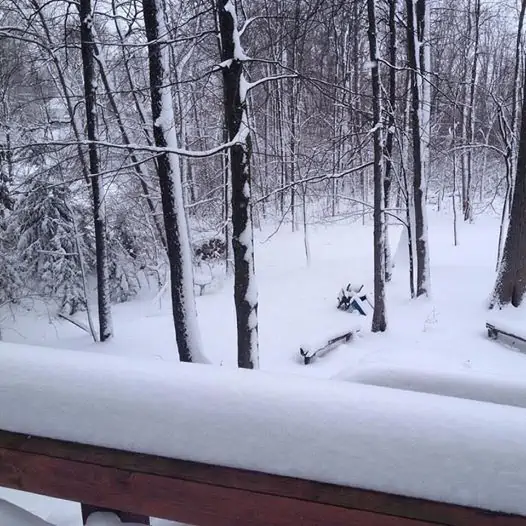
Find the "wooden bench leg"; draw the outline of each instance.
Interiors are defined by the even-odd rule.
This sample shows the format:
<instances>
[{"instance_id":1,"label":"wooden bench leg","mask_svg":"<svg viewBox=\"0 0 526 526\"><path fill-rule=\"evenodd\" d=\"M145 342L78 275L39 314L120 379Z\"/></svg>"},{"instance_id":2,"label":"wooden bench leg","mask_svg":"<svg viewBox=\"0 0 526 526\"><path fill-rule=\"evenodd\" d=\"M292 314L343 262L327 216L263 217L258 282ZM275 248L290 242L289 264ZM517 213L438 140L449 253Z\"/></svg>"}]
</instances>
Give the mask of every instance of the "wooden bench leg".
<instances>
[{"instance_id":1,"label":"wooden bench leg","mask_svg":"<svg viewBox=\"0 0 526 526\"><path fill-rule=\"evenodd\" d=\"M488 328L488 337L493 340L496 340L498 337L498 331L493 328Z\"/></svg>"},{"instance_id":2,"label":"wooden bench leg","mask_svg":"<svg viewBox=\"0 0 526 526\"><path fill-rule=\"evenodd\" d=\"M97 512L101 512L114 513L122 522L135 523L150 526L150 522L149 517L144 516L135 514L111 509L103 508L82 503L81 508L83 524L85 525L90 515Z\"/></svg>"}]
</instances>

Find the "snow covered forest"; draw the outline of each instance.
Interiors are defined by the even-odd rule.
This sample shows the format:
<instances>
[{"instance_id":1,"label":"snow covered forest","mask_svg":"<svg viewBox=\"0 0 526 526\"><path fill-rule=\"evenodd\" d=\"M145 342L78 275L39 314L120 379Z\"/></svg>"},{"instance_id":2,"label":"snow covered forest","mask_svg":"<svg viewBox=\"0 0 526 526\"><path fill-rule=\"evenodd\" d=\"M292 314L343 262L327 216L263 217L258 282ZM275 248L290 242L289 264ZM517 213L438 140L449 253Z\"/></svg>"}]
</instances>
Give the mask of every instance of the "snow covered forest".
<instances>
[{"instance_id":1,"label":"snow covered forest","mask_svg":"<svg viewBox=\"0 0 526 526\"><path fill-rule=\"evenodd\" d=\"M523 495L526 484L525 425L526 317L526 85L525 0L0 0L0 523L76 526L120 523L112 510L154 515L152 526L173 525L172 519L211 525L214 513L269 525L259 510L286 522L283 513L296 498L298 523L311 514L309 524L331 523L315 519L323 501L313 483L386 493L388 506L378 511L390 524L402 510L410 521L441 522L433 506L428 521L390 497L415 498L526 517ZM246 480L218 471L212 480L187 478L189 463L250 472ZM185 463L180 480L169 468L145 472L136 455ZM253 485L258 475L287 477L274 501L268 485ZM344 498L350 506L366 504L364 522L370 522L369 497ZM130 456L107 465L101 450ZM327 513L341 513L339 501L327 500ZM298 493L288 492L295 479L309 483ZM155 485L169 473L176 486Z\"/></svg>"},{"instance_id":2,"label":"snow covered forest","mask_svg":"<svg viewBox=\"0 0 526 526\"><path fill-rule=\"evenodd\" d=\"M526 151L525 58L522 31L526 2L492 2L481 0L95 0L1 0L0 5L0 299L4 320L44 305L49 316L78 324L97 342L113 338L112 309L149 291L156 298L169 294L180 361L208 362L194 299L223 281L234 298L238 367L258 368L258 265L254 233L288 231L301 241L305 266L314 258L311 230L318 225L350 224L375 226L369 240L375 256L368 270L374 293L373 333L388 329L389 300L385 292L391 279L393 232L405 239L409 262L402 279L408 299L431 295L434 253L429 251L428 213L445 213L450 245L462 244L458 231L489 216L499 217L498 241L477 238L480 244L491 243L493 286L478 293L490 297L489 307L520 306L526 287ZM280 260L289 258L286 243L277 252ZM356 240L339 238L338 244L352 246Z\"/></svg>"}]
</instances>

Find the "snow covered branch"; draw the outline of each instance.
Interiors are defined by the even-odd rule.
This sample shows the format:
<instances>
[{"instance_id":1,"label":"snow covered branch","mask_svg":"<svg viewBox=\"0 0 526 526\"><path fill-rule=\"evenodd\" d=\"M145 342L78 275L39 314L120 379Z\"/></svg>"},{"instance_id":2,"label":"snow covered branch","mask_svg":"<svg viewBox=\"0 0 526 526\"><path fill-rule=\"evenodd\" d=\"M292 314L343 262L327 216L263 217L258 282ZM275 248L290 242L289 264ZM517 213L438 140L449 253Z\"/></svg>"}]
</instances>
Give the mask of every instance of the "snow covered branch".
<instances>
[{"instance_id":1,"label":"snow covered branch","mask_svg":"<svg viewBox=\"0 0 526 526\"><path fill-rule=\"evenodd\" d=\"M99 140L95 141L84 140L80 141L62 141L58 140L50 141L40 141L29 144L15 145L11 148L14 150L22 150L32 148L39 146L49 147L58 146L62 147L82 145L83 146L96 145L121 150L130 150L141 151L159 154L168 153L179 155L184 157L199 158L204 158L213 156L243 142L240 137L235 136L233 140L208 150L196 151L178 148L172 146L160 147L136 144L122 144Z\"/></svg>"},{"instance_id":2,"label":"snow covered branch","mask_svg":"<svg viewBox=\"0 0 526 526\"><path fill-rule=\"evenodd\" d=\"M338 173L318 175L309 177L291 182L283 186L268 193L264 196L255 201L256 204L262 202L275 195L299 185L323 182L327 180L338 179L367 168L373 165L373 161L369 161L358 166L350 168L344 171Z\"/></svg>"},{"instance_id":3,"label":"snow covered branch","mask_svg":"<svg viewBox=\"0 0 526 526\"><path fill-rule=\"evenodd\" d=\"M264 77L256 81L252 82L246 84L246 90L247 92L256 87L263 84L268 82L286 79L297 79L299 75L295 74L283 74L285 75L280 75Z\"/></svg>"}]
</instances>

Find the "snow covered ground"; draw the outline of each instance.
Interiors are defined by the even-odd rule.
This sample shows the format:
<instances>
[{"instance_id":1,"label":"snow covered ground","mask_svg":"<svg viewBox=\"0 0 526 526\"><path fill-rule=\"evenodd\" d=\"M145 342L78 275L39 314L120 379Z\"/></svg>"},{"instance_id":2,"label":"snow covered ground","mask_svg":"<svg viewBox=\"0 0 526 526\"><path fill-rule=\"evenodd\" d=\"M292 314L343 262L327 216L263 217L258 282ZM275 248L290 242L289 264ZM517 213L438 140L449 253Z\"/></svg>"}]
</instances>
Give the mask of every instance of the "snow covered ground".
<instances>
[{"instance_id":1,"label":"snow covered ground","mask_svg":"<svg viewBox=\"0 0 526 526\"><path fill-rule=\"evenodd\" d=\"M340 288L349 283L363 282L372 292L372 228L358 224L319 225L310 229L311 266L305 264L302 234L283 230L267 239L272 230L259 233L256 245L256 266L260 296L260 348L262 369L293 374L328 378L339 375L351 377L371 368L408 368L454 374L456 378L478 374L507 378L510 382L523 380L526 372L526 355L487 338L484 324L490 317L486 309L486 301L493 285L498 229L498 218L479 216L474 224L459 224L460 247L453 247L451 217L430 213L430 236L432 300L409 300L407 269L399 262L387 290L389 331L385 334L374 335L369 332L370 320L335 310L336 298ZM67 322L50 322L46 314L37 316L30 312L14 324L7 316L3 323L3 340L69 349L129 355L150 356L155 360L176 361L177 356L168 296L160 304L148 297L114 307L115 339L102 345L93 344L87 335ZM220 290L198 298L199 319L206 353L214 363L228 367L235 367L235 325L231 283L226 281ZM80 526L80 513L77 505L0 489L0 496L21 506L57 526ZM342 346L306 367L299 356L299 345L326 339L357 325L362 325L361 334L349 344ZM507 316L515 326L526 322L526 311L498 313L498 317ZM390 233L394 251L400 231L396 226ZM154 526L169 525L166 521L158 521Z\"/></svg>"},{"instance_id":2,"label":"snow covered ground","mask_svg":"<svg viewBox=\"0 0 526 526\"><path fill-rule=\"evenodd\" d=\"M260 293L259 305L261 368L298 374L329 377L345 369L365 365L390 363L427 366L523 376L526 366L526 356L488 340L484 326L486 320L496 318L486 310L486 301L493 285L498 226L498 218L480 216L474 224L459 224L460 247L453 247L451 217L434 214L430 219L430 244L432 276L432 300L409 300L407 269L398 264L387 290L389 331L378 336L369 333L370 320L335 310L336 298L340 288L350 282L362 282L372 292L372 228L358 224L319 225L310 229L312 260L310 267L305 264L302 234L290 232L286 227L267 240L272 230L258 234L256 268ZM126 355L147 355L158 360L177 360L169 297L165 295L160 305L150 297L114 306L115 339L102 345L92 343L89 336L67 322L50 321L45 313L38 317L30 312L15 325L9 318L3 320L3 340L70 349ZM198 298L199 320L207 355L215 364L234 367L236 363L234 310L231 281L226 281L219 290ZM357 325L363 326L363 334L349 345L343 346L305 368L299 359L299 345L321 341ZM503 315L515 317L517 324L526 319L526 310ZM395 253L400 229L394 226L390 231Z\"/></svg>"}]
</instances>

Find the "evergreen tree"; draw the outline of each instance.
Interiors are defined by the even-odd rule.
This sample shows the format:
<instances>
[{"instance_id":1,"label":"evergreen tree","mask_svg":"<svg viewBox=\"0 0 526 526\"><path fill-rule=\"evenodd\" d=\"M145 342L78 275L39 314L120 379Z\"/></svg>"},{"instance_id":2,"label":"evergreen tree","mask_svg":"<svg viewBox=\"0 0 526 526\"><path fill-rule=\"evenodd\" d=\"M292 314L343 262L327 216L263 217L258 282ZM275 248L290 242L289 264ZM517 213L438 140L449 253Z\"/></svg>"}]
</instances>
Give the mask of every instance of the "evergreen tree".
<instances>
[{"instance_id":1,"label":"evergreen tree","mask_svg":"<svg viewBox=\"0 0 526 526\"><path fill-rule=\"evenodd\" d=\"M6 219L1 217L0 222L0 306L10 303L15 303L20 299L23 286L23 282L18 271L19 267L19 263L16 250L16 243L13 237L6 227Z\"/></svg>"},{"instance_id":2,"label":"evergreen tree","mask_svg":"<svg viewBox=\"0 0 526 526\"><path fill-rule=\"evenodd\" d=\"M3 218L6 209L11 211L13 207L13 200L10 194L9 187L10 178L9 173L8 164L10 161L10 153L7 148L3 147L0 143L0 214Z\"/></svg>"},{"instance_id":3,"label":"evergreen tree","mask_svg":"<svg viewBox=\"0 0 526 526\"><path fill-rule=\"evenodd\" d=\"M75 239L75 231L71 207L67 206L68 190L63 186L51 186L36 181L30 184L24 197L20 200L16 209L16 224L12 226L19 232L18 249L26 278L26 283L38 293L55 298L59 304L60 309L72 314L86 305L82 284L82 279Z\"/></svg>"},{"instance_id":4,"label":"evergreen tree","mask_svg":"<svg viewBox=\"0 0 526 526\"><path fill-rule=\"evenodd\" d=\"M124 211L120 211L116 216L111 229L108 234L108 251L109 281L110 297L112 302L125 302L137 295L140 284L138 274L145 266L141 261L140 256L146 248L143 243L144 240L138 239L137 234L131 227Z\"/></svg>"},{"instance_id":5,"label":"evergreen tree","mask_svg":"<svg viewBox=\"0 0 526 526\"><path fill-rule=\"evenodd\" d=\"M13 236L7 229L8 219L9 214L13 207L14 201L11 195L9 186L10 180L9 171L10 153L7 148L0 145L0 306L8 303L15 302L19 299L22 286L22 281L17 271L17 262L16 243Z\"/></svg>"}]
</instances>

